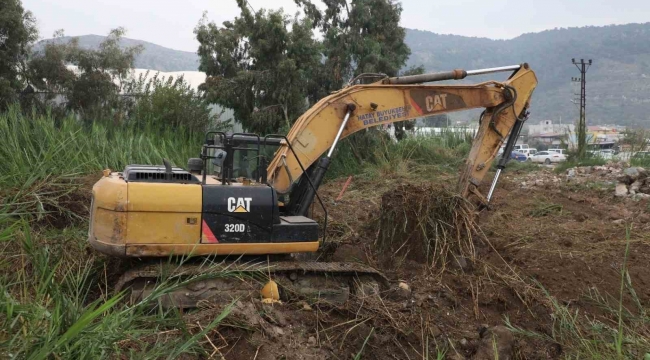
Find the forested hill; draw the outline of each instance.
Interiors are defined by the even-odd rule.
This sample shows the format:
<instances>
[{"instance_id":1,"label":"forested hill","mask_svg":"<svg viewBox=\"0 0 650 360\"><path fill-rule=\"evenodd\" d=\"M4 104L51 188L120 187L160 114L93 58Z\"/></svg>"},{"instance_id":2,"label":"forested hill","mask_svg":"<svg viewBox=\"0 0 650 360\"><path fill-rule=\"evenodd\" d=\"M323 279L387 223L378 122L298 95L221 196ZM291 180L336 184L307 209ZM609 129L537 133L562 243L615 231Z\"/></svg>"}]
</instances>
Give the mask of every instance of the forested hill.
<instances>
[{"instance_id":1,"label":"forested hill","mask_svg":"<svg viewBox=\"0 0 650 360\"><path fill-rule=\"evenodd\" d=\"M412 51L408 65L424 65L428 71L448 70L456 68L473 69L506 65L528 62L538 75L539 85L534 95L531 112L531 120L552 119L557 120L561 116L564 122L574 120L579 112L577 106L569 102L580 89L571 83L571 77L579 77L579 71L571 62L572 58L593 59L594 63L587 73L587 117L590 124L612 124L650 126L650 23L613 26L558 29L522 35L510 40L496 40L449 35L441 35L426 31L408 30L406 40ZM472 82L485 79L473 78Z\"/></svg>"},{"instance_id":2,"label":"forested hill","mask_svg":"<svg viewBox=\"0 0 650 360\"><path fill-rule=\"evenodd\" d=\"M570 101L580 89L571 84L570 77L579 77L579 72L571 62L571 58L594 59L594 64L587 72L587 116L589 124L612 124L650 126L650 23L612 26L557 29L522 35L510 40L499 40L451 35L443 35L425 31L407 29L406 42L413 51L407 65L424 65L428 71L438 71L458 68L471 69L509 65L528 62L537 74L539 83L532 102L531 121L535 122L544 119L558 120L561 116L563 122L575 121L579 109ZM136 60L136 67L164 71L196 71L198 67L198 57L195 53L175 50L143 41L123 38L122 46L144 45L144 51ZM80 36L80 45L84 47L97 47L104 37L95 35ZM490 79L504 79L503 75L490 75L485 77L468 79L464 82L475 82Z\"/></svg>"}]
</instances>

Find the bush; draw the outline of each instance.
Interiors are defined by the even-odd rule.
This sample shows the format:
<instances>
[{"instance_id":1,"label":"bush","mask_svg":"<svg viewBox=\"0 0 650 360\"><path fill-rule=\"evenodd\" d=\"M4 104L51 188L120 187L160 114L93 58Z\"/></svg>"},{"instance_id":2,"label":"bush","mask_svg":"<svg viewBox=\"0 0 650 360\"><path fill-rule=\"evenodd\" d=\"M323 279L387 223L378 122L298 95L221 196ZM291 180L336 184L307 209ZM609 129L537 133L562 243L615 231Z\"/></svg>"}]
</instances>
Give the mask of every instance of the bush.
<instances>
[{"instance_id":1,"label":"bush","mask_svg":"<svg viewBox=\"0 0 650 360\"><path fill-rule=\"evenodd\" d=\"M464 161L471 147L472 136L464 133L447 132L437 135L421 135L407 138L398 142L392 141L385 132L374 129L365 132L357 133L340 142L336 151L328 174L328 178L333 178L355 174L364 173L368 174L405 172L428 166L433 166L441 170L456 170Z\"/></svg>"},{"instance_id":2,"label":"bush","mask_svg":"<svg viewBox=\"0 0 650 360\"><path fill-rule=\"evenodd\" d=\"M171 76L166 79L157 74L147 80L149 71L127 84L127 92L135 97L134 105L129 121L141 127L150 126L158 128L184 128L191 131L203 132L209 129L224 130L230 125L219 121L219 115L214 112L208 101L204 98L187 83L182 76L177 78Z\"/></svg>"}]
</instances>

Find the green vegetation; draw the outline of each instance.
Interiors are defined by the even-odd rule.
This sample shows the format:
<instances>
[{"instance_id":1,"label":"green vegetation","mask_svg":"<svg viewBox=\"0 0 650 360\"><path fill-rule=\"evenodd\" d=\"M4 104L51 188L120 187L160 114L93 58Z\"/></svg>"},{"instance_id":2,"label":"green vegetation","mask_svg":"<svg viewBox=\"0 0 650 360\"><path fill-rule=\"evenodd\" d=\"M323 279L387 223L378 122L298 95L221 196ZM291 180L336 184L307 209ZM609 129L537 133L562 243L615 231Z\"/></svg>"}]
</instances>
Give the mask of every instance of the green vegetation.
<instances>
[{"instance_id":1,"label":"green vegetation","mask_svg":"<svg viewBox=\"0 0 650 360\"><path fill-rule=\"evenodd\" d=\"M0 356L21 359L47 359L51 358L84 359L117 358L172 359L184 354L206 357L202 343L206 334L212 331L229 312L230 307L201 327L186 323L178 312L165 310L157 306L157 299L192 279L169 278L160 285L152 295L135 304L125 304L122 294L112 294L108 281L118 262L88 250L86 242L88 206L90 202L85 174L98 174L104 168L120 169L128 163L161 163L164 157L182 166L190 156L196 155L203 134L144 126L112 126L101 121L86 125L71 115L58 120L49 114L24 115L16 105L4 113L0 113L0 159L0 247L3 259L0 265ZM227 272L220 272L216 276L233 276Z\"/></svg>"},{"instance_id":2,"label":"green vegetation","mask_svg":"<svg viewBox=\"0 0 650 360\"><path fill-rule=\"evenodd\" d=\"M531 209L528 213L529 216L536 217L541 217L553 214L561 215L563 210L563 205L557 204L542 202L537 205L535 209Z\"/></svg>"},{"instance_id":3,"label":"green vegetation","mask_svg":"<svg viewBox=\"0 0 650 360\"><path fill-rule=\"evenodd\" d=\"M405 30L398 25L402 9L399 3L383 0L356 1L352 3L325 1L323 11L310 0L295 1L305 12L305 16L292 19L279 10L252 12L245 0L237 0L241 15L233 20L224 22L222 26L202 19L194 31L199 42L200 69L209 77L201 87L211 101L233 110L236 118L248 132L263 133L285 133L297 118L311 105L332 92L341 89L353 78L363 73L380 73L395 76L404 65L411 51L404 42ZM323 38L319 40L312 29L319 31ZM423 70L415 67L411 72Z\"/></svg>"},{"instance_id":4,"label":"green vegetation","mask_svg":"<svg viewBox=\"0 0 650 360\"><path fill-rule=\"evenodd\" d=\"M32 13L24 9L20 0L0 0L0 9L2 9L0 16L0 111L3 111L8 105L17 99L17 94L23 89L23 84L20 78L20 73L19 69L23 68L29 53L29 45L38 38L38 33L36 25L36 21Z\"/></svg>"},{"instance_id":5,"label":"green vegetation","mask_svg":"<svg viewBox=\"0 0 650 360\"><path fill-rule=\"evenodd\" d=\"M583 159L579 160L569 155L568 160L557 164L554 170L558 173L562 173L569 169L574 167L585 166L600 166L605 165L608 161L600 157L587 157Z\"/></svg>"},{"instance_id":6,"label":"green vegetation","mask_svg":"<svg viewBox=\"0 0 650 360\"><path fill-rule=\"evenodd\" d=\"M82 184L80 177L91 173L99 176L102 169L108 168L119 170L130 163L162 164L163 157L180 166L185 166L188 158L197 155L203 139L203 134L170 129L162 130L155 127L113 126L101 122L85 125L71 115L57 121L51 114L33 114L27 117L15 106L5 113L0 113L0 156L3 160L0 164L0 207L12 214L31 214L40 218L52 212L69 219L77 218L78 214L67 208L68 201L74 203L70 198Z\"/></svg>"},{"instance_id":7,"label":"green vegetation","mask_svg":"<svg viewBox=\"0 0 650 360\"><path fill-rule=\"evenodd\" d=\"M48 232L40 233L30 229L26 222L17 218L10 221L0 215L0 220L4 219L0 232L3 258L0 268L0 357L17 359L46 359L55 358L78 359L127 358L134 359L174 359L183 354L207 355L199 342L230 313L230 305L201 329L190 329L177 311L165 311L157 306L157 300L169 292L191 280L170 278L162 282L151 295L129 306L123 302L123 294L111 295L106 287L106 275L112 266L106 258L86 254L84 229L69 229L58 235ZM218 276L233 276L225 271Z\"/></svg>"},{"instance_id":8,"label":"green vegetation","mask_svg":"<svg viewBox=\"0 0 650 360\"><path fill-rule=\"evenodd\" d=\"M650 156L645 156L643 157L632 157L630 160L630 164L633 166L637 166L646 168L650 168Z\"/></svg>"},{"instance_id":9,"label":"green vegetation","mask_svg":"<svg viewBox=\"0 0 650 360\"><path fill-rule=\"evenodd\" d=\"M445 132L439 136L424 136L410 137L398 142L391 140L384 133L377 131L368 131L368 134L354 134L340 143L336 151L327 176L331 179L356 174L362 174L374 178L389 174L421 174L428 177L431 173L447 172L455 172L464 161L470 149L472 139L470 135L462 133Z\"/></svg>"}]
</instances>

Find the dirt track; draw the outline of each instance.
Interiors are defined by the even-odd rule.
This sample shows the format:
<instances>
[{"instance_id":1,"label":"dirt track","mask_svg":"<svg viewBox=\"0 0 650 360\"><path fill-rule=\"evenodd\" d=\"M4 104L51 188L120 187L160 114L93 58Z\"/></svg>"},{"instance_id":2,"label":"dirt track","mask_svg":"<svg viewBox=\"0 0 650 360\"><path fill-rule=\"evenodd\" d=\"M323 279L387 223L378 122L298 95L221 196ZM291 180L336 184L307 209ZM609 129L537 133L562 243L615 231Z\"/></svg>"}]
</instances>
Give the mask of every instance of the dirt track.
<instances>
[{"instance_id":1,"label":"dirt track","mask_svg":"<svg viewBox=\"0 0 650 360\"><path fill-rule=\"evenodd\" d=\"M343 308L322 304L289 304L263 305L255 301L238 304L233 319L248 325L248 329L225 327L217 340L225 347L220 352L228 359L310 359L319 358L348 359L360 352L367 337L363 359L422 359L428 348L429 356L435 358L435 349L447 349L447 359L491 358L492 346L484 334L491 332L514 358L538 359L559 358L566 354L562 346L551 341L514 337L502 327L506 318L516 327L549 335L553 324L553 309L543 288L562 305L610 325L615 325L616 319L594 301L600 297L616 301L619 297L622 264L626 245L626 224L632 226L628 266L630 275L640 301L646 305L650 299L650 276L646 269L650 259L650 243L646 236L650 223L650 217L645 214L647 203L621 200L606 192L573 187L557 186L521 189L516 179L506 179L500 185L490 211L481 213L479 221L486 240L477 242L478 260L450 266L441 274L420 263L406 260L399 268L384 269L395 285L378 300L374 298L357 299ZM330 251L322 256L325 260L358 261L379 267L374 246L382 194L406 179L363 180L355 178L340 202L333 204L346 179L327 183L323 190L330 212ZM410 291L396 290L400 280L409 285ZM631 310L636 306L628 295L623 303ZM201 311L197 317L209 322L211 316Z\"/></svg>"}]
</instances>

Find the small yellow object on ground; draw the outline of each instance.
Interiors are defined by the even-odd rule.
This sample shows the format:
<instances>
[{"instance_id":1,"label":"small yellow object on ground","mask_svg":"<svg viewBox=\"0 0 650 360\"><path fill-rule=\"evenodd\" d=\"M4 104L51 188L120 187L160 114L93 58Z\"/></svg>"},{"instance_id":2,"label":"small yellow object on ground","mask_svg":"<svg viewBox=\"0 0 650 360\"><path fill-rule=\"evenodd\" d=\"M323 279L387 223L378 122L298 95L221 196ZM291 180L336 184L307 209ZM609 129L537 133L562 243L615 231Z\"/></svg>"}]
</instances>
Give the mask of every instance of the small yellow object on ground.
<instances>
[{"instance_id":1,"label":"small yellow object on ground","mask_svg":"<svg viewBox=\"0 0 650 360\"><path fill-rule=\"evenodd\" d=\"M279 298L279 293L278 286L276 282L272 280L269 280L266 285L262 288L260 292L263 299L263 302L272 302L279 301L280 297Z\"/></svg>"}]
</instances>

